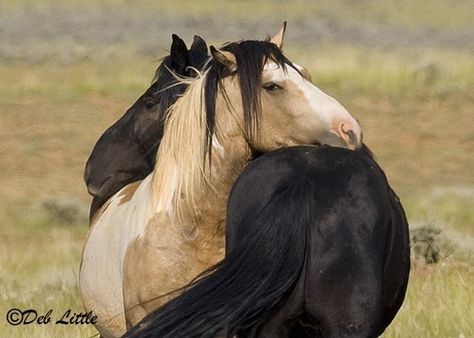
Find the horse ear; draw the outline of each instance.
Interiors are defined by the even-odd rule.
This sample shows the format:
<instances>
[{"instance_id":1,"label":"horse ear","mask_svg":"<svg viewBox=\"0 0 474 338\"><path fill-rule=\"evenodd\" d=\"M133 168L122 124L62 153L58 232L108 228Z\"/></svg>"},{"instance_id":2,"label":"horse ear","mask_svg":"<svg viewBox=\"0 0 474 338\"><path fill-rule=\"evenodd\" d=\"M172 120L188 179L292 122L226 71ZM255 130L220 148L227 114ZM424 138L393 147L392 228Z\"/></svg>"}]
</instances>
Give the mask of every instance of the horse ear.
<instances>
[{"instance_id":1,"label":"horse ear","mask_svg":"<svg viewBox=\"0 0 474 338\"><path fill-rule=\"evenodd\" d=\"M284 21L282 27L278 33L270 39L270 42L274 43L279 49L282 49L283 45L284 36L286 31L287 23L287 21Z\"/></svg>"},{"instance_id":2,"label":"horse ear","mask_svg":"<svg viewBox=\"0 0 474 338\"><path fill-rule=\"evenodd\" d=\"M210 46L210 49L212 57L227 68L231 72L235 71L237 68L237 64L235 56L230 52L216 49L214 46Z\"/></svg>"},{"instance_id":3,"label":"horse ear","mask_svg":"<svg viewBox=\"0 0 474 338\"><path fill-rule=\"evenodd\" d=\"M190 50L191 52L195 52L203 55L207 55L208 53L207 45L205 41L200 36L196 35L195 34Z\"/></svg>"},{"instance_id":4,"label":"horse ear","mask_svg":"<svg viewBox=\"0 0 474 338\"><path fill-rule=\"evenodd\" d=\"M186 67L188 67L190 62L188 50L184 41L175 34L172 34L172 42L170 54L171 60L171 66L177 74L184 75L186 71Z\"/></svg>"}]
</instances>

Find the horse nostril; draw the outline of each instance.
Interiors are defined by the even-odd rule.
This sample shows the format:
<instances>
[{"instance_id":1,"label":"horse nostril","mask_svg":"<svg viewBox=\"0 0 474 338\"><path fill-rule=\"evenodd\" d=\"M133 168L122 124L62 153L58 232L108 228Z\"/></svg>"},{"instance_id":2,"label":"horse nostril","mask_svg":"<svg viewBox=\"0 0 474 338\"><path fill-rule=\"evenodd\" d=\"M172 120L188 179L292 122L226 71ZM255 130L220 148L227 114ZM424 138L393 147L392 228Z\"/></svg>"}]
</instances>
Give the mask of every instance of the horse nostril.
<instances>
[{"instance_id":1,"label":"horse nostril","mask_svg":"<svg viewBox=\"0 0 474 338\"><path fill-rule=\"evenodd\" d=\"M353 150L359 149L362 145L362 137L363 137L361 128L357 121L349 119L348 121L347 119L342 121L341 120L335 121L332 125L331 132L337 135L338 139L337 142L339 145L337 146L342 146L348 149Z\"/></svg>"},{"instance_id":2,"label":"horse nostril","mask_svg":"<svg viewBox=\"0 0 474 338\"><path fill-rule=\"evenodd\" d=\"M344 140L349 149L353 150L357 148L357 144L358 144L357 140L357 136L353 129L352 130L351 126L344 123L341 123L339 127L339 133L340 137Z\"/></svg>"},{"instance_id":3,"label":"horse nostril","mask_svg":"<svg viewBox=\"0 0 474 338\"><path fill-rule=\"evenodd\" d=\"M345 139L346 137L350 137L350 135L354 135L354 133L352 129L344 123L341 123L340 128L339 126L340 135Z\"/></svg>"}]
</instances>

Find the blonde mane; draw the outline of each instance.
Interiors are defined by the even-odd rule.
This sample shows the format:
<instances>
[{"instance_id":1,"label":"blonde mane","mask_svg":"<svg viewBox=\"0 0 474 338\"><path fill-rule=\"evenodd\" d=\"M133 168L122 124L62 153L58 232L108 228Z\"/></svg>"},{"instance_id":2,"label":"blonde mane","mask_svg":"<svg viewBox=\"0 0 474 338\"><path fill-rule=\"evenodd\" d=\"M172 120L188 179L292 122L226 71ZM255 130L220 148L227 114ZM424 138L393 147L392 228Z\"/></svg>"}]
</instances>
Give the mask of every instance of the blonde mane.
<instances>
[{"instance_id":1,"label":"blonde mane","mask_svg":"<svg viewBox=\"0 0 474 338\"><path fill-rule=\"evenodd\" d=\"M188 85L186 92L168 110L164 125L164 131L157 155L155 169L153 173L152 194L155 210L164 210L181 220L185 210L195 210L196 203L195 196L197 191L205 181L206 153L206 120L205 87L207 71L194 78L188 79L179 78L180 83Z\"/></svg>"},{"instance_id":2,"label":"blonde mane","mask_svg":"<svg viewBox=\"0 0 474 338\"><path fill-rule=\"evenodd\" d=\"M215 133L216 125L216 98L218 91L231 111L236 111L225 92L225 87L216 82L207 79L218 80L228 75L228 70L223 65L213 58L209 58L202 73L196 70L198 74L196 78L178 78L178 83L187 85L187 91L168 109L165 120L163 136L159 147L155 169L153 173L151 198L154 210L165 211L171 216L176 216L180 222L187 211L191 211L190 217L197 216L198 211L196 197L203 188L212 187L209 182L209 163L207 159L209 146L214 147L218 140ZM270 59L285 69L286 65L294 67L290 61L284 57L279 48L271 42L251 41L243 41L226 45L223 49L235 55L237 66L238 87L240 92L244 127L243 134L250 139L257 135L259 116L261 112L260 100L262 70L266 60ZM208 104L214 99L214 104Z\"/></svg>"}]
</instances>

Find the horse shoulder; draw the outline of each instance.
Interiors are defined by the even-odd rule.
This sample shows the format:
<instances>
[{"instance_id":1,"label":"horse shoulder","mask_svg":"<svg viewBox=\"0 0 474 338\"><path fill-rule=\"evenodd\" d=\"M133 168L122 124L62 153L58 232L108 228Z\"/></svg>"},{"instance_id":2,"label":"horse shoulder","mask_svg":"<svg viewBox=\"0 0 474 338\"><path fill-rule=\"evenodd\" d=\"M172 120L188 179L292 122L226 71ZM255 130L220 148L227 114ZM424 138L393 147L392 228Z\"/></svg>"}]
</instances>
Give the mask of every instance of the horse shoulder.
<instances>
[{"instance_id":1,"label":"horse shoulder","mask_svg":"<svg viewBox=\"0 0 474 338\"><path fill-rule=\"evenodd\" d=\"M123 261L123 292L126 317L128 324L135 324L149 312L171 298L158 296L174 290L176 285L183 285L180 271L187 268L182 265L184 252L179 248L180 240L172 229L173 225L168 214L164 211L154 215L147 223L142 234L130 241L126 249Z\"/></svg>"}]
</instances>

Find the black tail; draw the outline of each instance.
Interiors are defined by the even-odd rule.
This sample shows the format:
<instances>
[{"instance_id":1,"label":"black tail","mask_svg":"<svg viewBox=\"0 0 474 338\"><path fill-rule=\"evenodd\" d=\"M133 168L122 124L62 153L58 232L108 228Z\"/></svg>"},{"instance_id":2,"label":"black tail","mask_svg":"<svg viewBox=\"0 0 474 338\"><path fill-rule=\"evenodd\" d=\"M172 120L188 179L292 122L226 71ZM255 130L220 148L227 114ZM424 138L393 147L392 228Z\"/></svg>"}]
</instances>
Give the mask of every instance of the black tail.
<instances>
[{"instance_id":1,"label":"black tail","mask_svg":"<svg viewBox=\"0 0 474 338\"><path fill-rule=\"evenodd\" d=\"M314 212L313 197L309 195L311 191L303 182L276 190L272 197L254 219L240 220L247 223L247 229L251 228L247 236L232 241L239 244L229 250L225 259L205 273L203 277L190 284L181 295L150 314L123 336L128 338L137 337L183 338L200 337L231 337L236 334L260 327L294 288L299 278L304 266L309 225L314 221ZM235 236L239 237L239 230L234 230Z\"/></svg>"}]
</instances>

